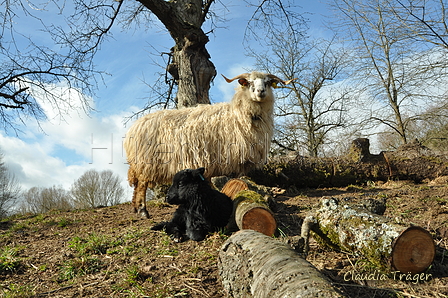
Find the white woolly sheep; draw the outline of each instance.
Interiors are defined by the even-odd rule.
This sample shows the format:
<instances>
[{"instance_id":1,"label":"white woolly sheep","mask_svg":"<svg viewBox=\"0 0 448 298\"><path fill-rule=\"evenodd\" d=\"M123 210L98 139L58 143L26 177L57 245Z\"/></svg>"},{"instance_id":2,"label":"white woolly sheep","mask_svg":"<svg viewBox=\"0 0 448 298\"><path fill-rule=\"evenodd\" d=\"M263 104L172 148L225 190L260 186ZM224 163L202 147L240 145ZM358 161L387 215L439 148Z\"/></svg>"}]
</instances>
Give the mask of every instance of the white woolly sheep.
<instances>
[{"instance_id":1,"label":"white woolly sheep","mask_svg":"<svg viewBox=\"0 0 448 298\"><path fill-rule=\"evenodd\" d=\"M149 217L146 207L146 191L148 187L152 188L157 184L169 183L174 175L179 171L186 168L206 167L206 171L204 175L207 178L219 175L243 175L253 168L260 167L266 160L273 133L273 115L274 97L271 87L276 87L277 83L287 84L293 80L283 81L274 75L255 72L242 74L231 79L224 77L228 83L238 79L239 85L233 98L230 103L222 103L170 110L163 110L148 114L137 120L130 128L124 140L124 147L129 165L128 176L129 184L134 187L133 202L134 211L145 217Z\"/></svg>"}]
</instances>

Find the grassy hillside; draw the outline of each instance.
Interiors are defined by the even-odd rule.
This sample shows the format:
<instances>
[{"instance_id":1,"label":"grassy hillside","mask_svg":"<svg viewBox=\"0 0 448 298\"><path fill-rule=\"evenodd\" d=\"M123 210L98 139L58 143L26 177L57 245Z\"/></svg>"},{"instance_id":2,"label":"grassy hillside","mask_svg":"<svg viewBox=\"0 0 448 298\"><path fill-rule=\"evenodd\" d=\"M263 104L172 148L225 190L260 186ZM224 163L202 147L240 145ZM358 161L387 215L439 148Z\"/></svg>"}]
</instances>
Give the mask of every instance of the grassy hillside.
<instances>
[{"instance_id":1,"label":"grassy hillside","mask_svg":"<svg viewBox=\"0 0 448 298\"><path fill-rule=\"evenodd\" d=\"M0 222L0 297L225 297L217 268L217 258L219 249L228 236L221 233L212 234L202 242L189 241L182 243L175 243L163 232L150 231L154 223L169 219L176 208L163 203L151 202L148 207L152 217L148 220L138 219L131 211L131 205L125 204L91 210L83 210L67 212L55 211L45 214L15 217ZM376 268L361 258L323 248L313 242L308 260L324 273L349 297L448 297L448 185L390 183L363 188L355 187L309 190L287 196L278 194L276 215L279 228L279 241L292 241L299 233L301 221L309 209L316 205L321 196L326 195L361 201L367 198L387 197L387 210L385 215L396 221L421 225L433 234L437 247L436 261L426 274L432 274L429 280L421 283L395 280L390 272L386 281L352 278L352 273L375 273Z\"/></svg>"}]
</instances>

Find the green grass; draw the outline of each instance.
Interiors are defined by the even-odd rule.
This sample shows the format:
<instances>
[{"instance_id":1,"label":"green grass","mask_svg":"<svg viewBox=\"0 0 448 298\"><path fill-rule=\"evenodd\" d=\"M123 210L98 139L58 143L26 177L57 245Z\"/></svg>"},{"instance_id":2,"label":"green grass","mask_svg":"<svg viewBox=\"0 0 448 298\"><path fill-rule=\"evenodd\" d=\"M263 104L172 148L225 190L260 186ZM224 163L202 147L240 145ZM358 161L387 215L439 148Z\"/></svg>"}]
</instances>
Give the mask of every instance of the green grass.
<instances>
[{"instance_id":1,"label":"green grass","mask_svg":"<svg viewBox=\"0 0 448 298\"><path fill-rule=\"evenodd\" d=\"M0 283L0 296L3 298L28 298L35 297L35 294L32 289L32 285L25 285L9 284L8 286L2 285Z\"/></svg>"},{"instance_id":2,"label":"green grass","mask_svg":"<svg viewBox=\"0 0 448 298\"><path fill-rule=\"evenodd\" d=\"M76 254L74 258L65 262L60 268L59 275L59 281L71 280L79 276L100 272L106 265L103 260L97 257L97 255L103 255L109 253L119 253L116 249L117 246L123 243L123 240L113 238L97 233L90 233L85 237L75 236L68 242L70 248L74 250Z\"/></svg>"},{"instance_id":3,"label":"green grass","mask_svg":"<svg viewBox=\"0 0 448 298\"><path fill-rule=\"evenodd\" d=\"M91 233L86 238L77 236L73 237L73 239L69 241L69 247L73 249L77 252L82 255L97 254L106 254L108 251L108 249L111 249L121 244L124 240L117 239L113 239L107 236L95 233Z\"/></svg>"},{"instance_id":4,"label":"green grass","mask_svg":"<svg viewBox=\"0 0 448 298\"><path fill-rule=\"evenodd\" d=\"M100 259L92 257L83 257L79 258L76 258L65 262L62 266L59 275L59 279L63 281L64 280L70 280L79 276L96 273L101 271L105 267L103 263Z\"/></svg>"},{"instance_id":5,"label":"green grass","mask_svg":"<svg viewBox=\"0 0 448 298\"><path fill-rule=\"evenodd\" d=\"M19 252L24 248L18 247L14 247L6 246L0 249L0 273L14 272L19 270L23 264L22 263L22 259L19 255Z\"/></svg>"}]
</instances>

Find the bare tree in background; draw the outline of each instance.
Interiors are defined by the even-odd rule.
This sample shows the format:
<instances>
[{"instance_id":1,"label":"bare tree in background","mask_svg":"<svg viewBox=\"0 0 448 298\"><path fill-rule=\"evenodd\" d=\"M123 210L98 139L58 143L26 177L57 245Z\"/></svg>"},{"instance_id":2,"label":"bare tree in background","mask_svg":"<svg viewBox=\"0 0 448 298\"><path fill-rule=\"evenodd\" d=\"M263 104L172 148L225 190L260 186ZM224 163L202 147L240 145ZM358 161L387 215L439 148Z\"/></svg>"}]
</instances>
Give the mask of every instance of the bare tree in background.
<instances>
[{"instance_id":1,"label":"bare tree in background","mask_svg":"<svg viewBox=\"0 0 448 298\"><path fill-rule=\"evenodd\" d=\"M7 168L4 164L2 160L4 155L0 154L0 219L6 217L9 213L15 206L19 197L21 192L21 188L17 181L13 175L9 173Z\"/></svg>"},{"instance_id":2,"label":"bare tree in background","mask_svg":"<svg viewBox=\"0 0 448 298\"><path fill-rule=\"evenodd\" d=\"M35 21L44 23L43 14L50 2L42 5L45 7L34 7L31 2L19 1L7 1L2 4L0 15L0 125L6 130L17 131L18 122L26 123L32 119L39 121L45 118L45 114L42 108L42 102L46 103L61 114L65 113L67 108L71 108L73 104L69 101L70 95L55 87L62 84L70 88L81 90L81 108L90 111L89 96L93 94L99 72L95 70L92 60L92 52L82 50L77 48L74 40L72 47L62 46L61 40L51 41L51 35L40 32L39 38L33 39L29 32L20 32L20 25L24 20ZM43 39L48 41L47 46L37 43ZM54 6L58 6L57 0ZM39 103L36 94L41 101ZM43 34L47 38L42 38Z\"/></svg>"},{"instance_id":3,"label":"bare tree in background","mask_svg":"<svg viewBox=\"0 0 448 298\"><path fill-rule=\"evenodd\" d=\"M406 33L411 40L422 45L433 49L426 55L433 57L422 64L418 70L423 74L427 80L431 80L433 86L446 86L448 69L448 3L444 0L391 0L389 5L402 26L407 29ZM442 151L446 151L448 141L446 131L448 124L448 112L447 89L442 95L445 99L427 106L420 118L410 129L413 138L418 138L425 145L435 150Z\"/></svg>"},{"instance_id":4,"label":"bare tree in background","mask_svg":"<svg viewBox=\"0 0 448 298\"><path fill-rule=\"evenodd\" d=\"M398 136L400 145L407 143L409 136L409 129L415 122L420 120L425 111L424 105L430 106L443 99L443 94L438 93L434 84L440 81L442 77L446 77L446 73L435 71L434 65L440 56L429 48L423 48L410 37L408 28L397 18L393 8L392 0L375 1L357 0L342 0L333 2L340 18L337 30L346 34L346 38L352 40L355 47L354 59L357 63L356 72L357 80L363 84L369 101L375 103L370 110L371 114L365 122L372 128L381 124L385 126L385 130ZM362 104L367 107L365 100Z\"/></svg>"},{"instance_id":5,"label":"bare tree in background","mask_svg":"<svg viewBox=\"0 0 448 298\"><path fill-rule=\"evenodd\" d=\"M61 210L65 211L73 209L72 200L70 194L64 189L60 186L53 186L48 188L40 187L33 187L31 188L23 194L23 202L21 203L18 211L23 214L26 213L31 213L38 214L45 213L51 210Z\"/></svg>"},{"instance_id":6,"label":"bare tree in background","mask_svg":"<svg viewBox=\"0 0 448 298\"><path fill-rule=\"evenodd\" d=\"M336 45L334 41L312 40L306 35L306 22L301 16L288 13L279 8L276 12L262 10L251 19L258 32L251 35L256 36L261 47L255 49L248 47L249 54L256 58L258 68L274 73L287 78L297 78L278 95L276 106L276 130L273 142L282 149L293 150L301 150L303 147L309 156L316 156L323 152L322 148L331 133L336 129L346 126L348 121L347 109L348 95L347 90L331 88L342 77L342 72L347 64L347 53L340 45ZM272 16L278 16L276 20L272 20Z\"/></svg>"},{"instance_id":7,"label":"bare tree in background","mask_svg":"<svg viewBox=\"0 0 448 298\"><path fill-rule=\"evenodd\" d=\"M308 53L300 59L300 53L289 52L290 57L286 57L290 64L295 64L297 81L293 82L289 94L277 104L278 110L277 114L279 126L276 136L284 142L295 142L297 146L306 148L308 155L315 157L323 153L323 146L327 143L333 143L330 136L334 131L347 127L350 123L350 117L348 110L350 99L350 90L342 85L337 85L343 75L343 71L347 63L345 49L336 46L330 41L320 41L309 45ZM283 62L277 65L285 65Z\"/></svg>"},{"instance_id":8,"label":"bare tree in background","mask_svg":"<svg viewBox=\"0 0 448 298\"><path fill-rule=\"evenodd\" d=\"M173 39L174 45L167 55L165 79L169 91L156 93L156 103L162 103L166 108L172 99L177 107L193 106L199 103L210 103L209 96L210 85L216 75L216 71L206 47L209 40L208 36L216 27L219 16L211 7L218 4L225 8L225 3L209 0L182 0L174 1L154 0L120 1L98 0L76 0L72 2L63 2L52 0L40 3L19 0L5 2L4 11L0 12L0 92L0 121L5 129L16 129L17 120L26 123L30 118L38 121L46 117L39 100L51 104L54 110L72 108L71 104L61 105L67 98L66 94L55 92L53 86L63 84L80 91L83 97L81 100L83 109L90 110L89 98L94 92L102 73L96 69L93 61L103 42L112 36L111 29L118 25L125 29L141 26L150 29L157 28L161 22ZM29 32L20 32L18 23L28 20L35 23L42 29L37 38L33 38ZM255 4L256 11L284 5L281 1L270 0ZM48 19L54 20L58 16L58 22L48 24ZM209 28L207 33L204 29L205 23ZM168 98L159 98L160 94L168 96ZM47 47L40 44L43 39Z\"/></svg>"},{"instance_id":9,"label":"bare tree in background","mask_svg":"<svg viewBox=\"0 0 448 298\"><path fill-rule=\"evenodd\" d=\"M444 0L397 0L389 2L394 14L400 21L402 25L408 29L409 36L415 40L430 43L448 50L448 3Z\"/></svg>"},{"instance_id":10,"label":"bare tree in background","mask_svg":"<svg viewBox=\"0 0 448 298\"><path fill-rule=\"evenodd\" d=\"M74 206L78 209L91 208L102 206L110 206L119 204L124 194L124 190L120 183L121 179L110 170L105 170L100 172L93 169L85 172L81 177L76 180L72 186L71 191Z\"/></svg>"}]
</instances>

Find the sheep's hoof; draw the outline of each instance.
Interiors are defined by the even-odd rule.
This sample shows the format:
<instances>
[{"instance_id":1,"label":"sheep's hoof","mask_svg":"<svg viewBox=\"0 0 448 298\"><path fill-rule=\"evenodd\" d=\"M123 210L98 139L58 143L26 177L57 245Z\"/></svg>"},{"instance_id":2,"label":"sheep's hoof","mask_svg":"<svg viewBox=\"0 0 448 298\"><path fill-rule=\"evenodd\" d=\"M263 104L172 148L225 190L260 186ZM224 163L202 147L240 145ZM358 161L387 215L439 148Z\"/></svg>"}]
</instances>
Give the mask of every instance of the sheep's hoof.
<instances>
[{"instance_id":1,"label":"sheep's hoof","mask_svg":"<svg viewBox=\"0 0 448 298\"><path fill-rule=\"evenodd\" d=\"M179 243L180 243L186 240L182 235L175 233L175 234L170 236L170 238L174 241L172 242Z\"/></svg>"},{"instance_id":2,"label":"sheep's hoof","mask_svg":"<svg viewBox=\"0 0 448 298\"><path fill-rule=\"evenodd\" d=\"M150 218L150 216L147 210L145 209L147 208L141 208L143 209L139 209L138 213L140 216L140 217L148 219Z\"/></svg>"}]
</instances>

